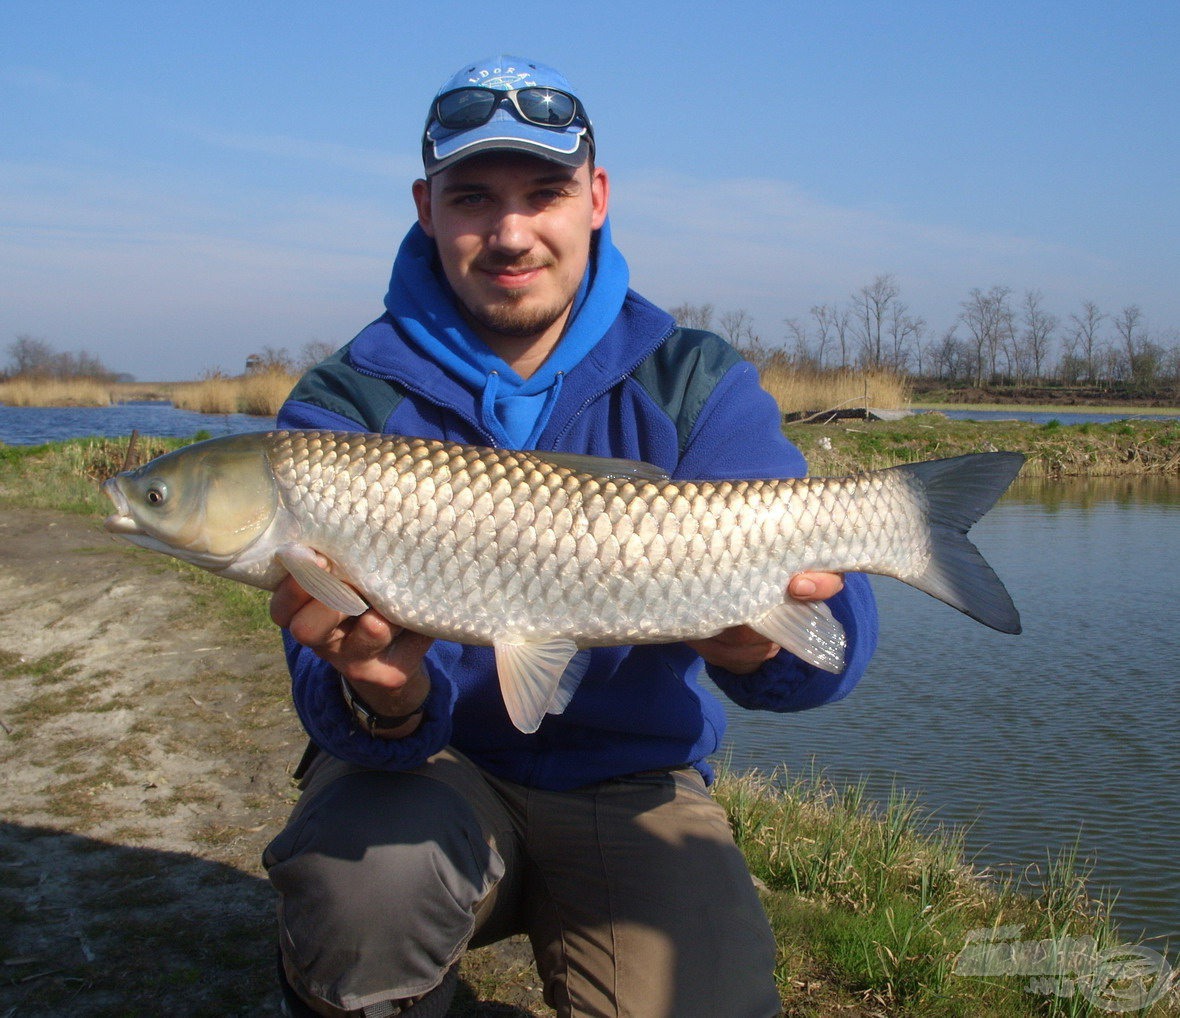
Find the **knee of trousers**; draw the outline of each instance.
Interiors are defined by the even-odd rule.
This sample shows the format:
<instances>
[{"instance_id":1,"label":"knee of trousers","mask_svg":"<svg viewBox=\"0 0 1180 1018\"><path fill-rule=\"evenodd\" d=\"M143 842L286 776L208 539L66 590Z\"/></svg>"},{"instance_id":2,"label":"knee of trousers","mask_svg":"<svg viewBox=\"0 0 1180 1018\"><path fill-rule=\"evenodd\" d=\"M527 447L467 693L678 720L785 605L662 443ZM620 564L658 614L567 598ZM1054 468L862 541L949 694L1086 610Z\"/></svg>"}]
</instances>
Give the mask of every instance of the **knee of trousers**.
<instances>
[{"instance_id":1,"label":"knee of trousers","mask_svg":"<svg viewBox=\"0 0 1180 1018\"><path fill-rule=\"evenodd\" d=\"M503 862L490 846L470 805L450 787L421 775L375 771L349 774L331 783L303 808L267 848L264 858L270 881L279 893L280 942L287 970L301 990L344 1010L357 1010L379 1001L418 995L436 986L472 936L475 908L503 875Z\"/></svg>"}]
</instances>

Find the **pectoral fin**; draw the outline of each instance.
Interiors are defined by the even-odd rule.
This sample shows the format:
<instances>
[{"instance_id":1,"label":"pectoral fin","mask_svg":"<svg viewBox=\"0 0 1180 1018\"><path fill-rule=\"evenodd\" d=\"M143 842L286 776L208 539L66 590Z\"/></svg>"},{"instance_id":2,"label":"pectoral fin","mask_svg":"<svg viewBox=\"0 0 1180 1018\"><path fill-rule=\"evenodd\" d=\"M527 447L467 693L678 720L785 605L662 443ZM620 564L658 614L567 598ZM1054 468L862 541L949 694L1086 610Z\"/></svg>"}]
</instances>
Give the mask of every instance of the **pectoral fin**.
<instances>
[{"instance_id":1,"label":"pectoral fin","mask_svg":"<svg viewBox=\"0 0 1180 1018\"><path fill-rule=\"evenodd\" d=\"M530 733L536 731L546 713L559 713L564 709L585 672L588 662L588 654L576 659L578 648L571 640L556 639L540 642L507 638L496 641L494 646L496 662L503 697L513 724L523 732Z\"/></svg>"},{"instance_id":2,"label":"pectoral fin","mask_svg":"<svg viewBox=\"0 0 1180 1018\"><path fill-rule=\"evenodd\" d=\"M846 638L843 627L834 617L825 602L808 602L788 601L776 606L759 618L748 623L752 629L809 663L829 672L838 673L844 669Z\"/></svg>"},{"instance_id":3,"label":"pectoral fin","mask_svg":"<svg viewBox=\"0 0 1180 1018\"><path fill-rule=\"evenodd\" d=\"M284 546L277 551L276 555L285 568L312 597L330 607L347 615L354 616L362 614L369 606L357 592L319 563L315 552L305 546L292 544Z\"/></svg>"}]
</instances>

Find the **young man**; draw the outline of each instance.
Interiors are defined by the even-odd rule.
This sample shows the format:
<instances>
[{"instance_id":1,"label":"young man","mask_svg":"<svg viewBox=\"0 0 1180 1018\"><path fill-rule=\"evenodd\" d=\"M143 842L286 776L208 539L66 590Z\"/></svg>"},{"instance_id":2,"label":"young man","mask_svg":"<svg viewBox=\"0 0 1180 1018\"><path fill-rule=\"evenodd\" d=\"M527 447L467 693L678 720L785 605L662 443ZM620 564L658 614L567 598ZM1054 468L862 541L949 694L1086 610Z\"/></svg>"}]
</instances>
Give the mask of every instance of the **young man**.
<instances>
[{"instance_id":1,"label":"young man","mask_svg":"<svg viewBox=\"0 0 1180 1018\"><path fill-rule=\"evenodd\" d=\"M266 851L269 876L280 895L281 973L292 1013L336 1015L445 1015L462 951L522 931L530 936L547 1000L562 1016L765 1018L780 1010L773 977L775 943L741 855L706 787L725 723L721 704L700 684L702 660L713 684L742 707L783 711L805 709L843 697L859 679L875 646L876 613L865 577L815 573L793 577L786 597L828 601L848 635L847 668L839 676L817 670L743 626L691 644L594 649L586 676L567 708L528 735L513 728L501 699L491 649L433 641L369 612L352 620L315 601L290 579L274 595L271 614L284 631L296 706L316 748L292 821ZM749 365L715 335L677 328L671 317L628 289L627 264L610 240L608 174L595 164L592 125L569 83L554 70L527 60L499 57L466 66L444 85L431 105L423 142L425 177L412 186L418 220L399 248L383 316L301 381L278 416L281 427L382 431L480 444L646 460L678 478L799 477L806 464L781 433L779 412Z\"/></svg>"}]
</instances>

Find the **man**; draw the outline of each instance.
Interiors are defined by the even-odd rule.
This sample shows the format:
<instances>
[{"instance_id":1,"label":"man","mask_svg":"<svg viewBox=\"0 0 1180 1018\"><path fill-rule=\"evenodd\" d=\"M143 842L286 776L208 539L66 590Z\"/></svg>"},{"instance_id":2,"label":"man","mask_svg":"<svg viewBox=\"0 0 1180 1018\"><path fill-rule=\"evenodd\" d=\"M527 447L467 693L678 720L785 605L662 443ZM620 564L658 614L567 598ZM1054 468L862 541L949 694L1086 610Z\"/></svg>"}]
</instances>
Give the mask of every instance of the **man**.
<instances>
[{"instance_id":1,"label":"man","mask_svg":"<svg viewBox=\"0 0 1180 1018\"><path fill-rule=\"evenodd\" d=\"M725 727L721 704L698 683L703 659L713 682L738 705L792 711L838 699L857 682L875 645L876 613L865 577L816 573L792 578L790 597L827 600L848 633L848 666L840 676L819 671L745 627L687 644L594 649L586 676L566 710L527 735L512 727L501 699L491 649L430 640L369 612L350 620L287 581L272 599L272 617L283 628L297 709L316 749L292 820L265 853L269 874L280 895L281 977L292 1014L445 1015L463 950L519 932L529 933L548 1002L562 1015L757 1018L778 1014L773 937L725 817L707 793L708 758ZM683 479L799 476L806 464L781 433L779 412L750 367L715 335L677 328L669 316L628 289L627 265L610 240L608 174L595 163L591 120L568 82L554 70L526 60L498 57L464 67L440 90L430 108L423 143L425 177L412 185L418 219L397 254L384 315L301 381L278 416L280 426L377 430L488 445L644 459Z\"/></svg>"}]
</instances>

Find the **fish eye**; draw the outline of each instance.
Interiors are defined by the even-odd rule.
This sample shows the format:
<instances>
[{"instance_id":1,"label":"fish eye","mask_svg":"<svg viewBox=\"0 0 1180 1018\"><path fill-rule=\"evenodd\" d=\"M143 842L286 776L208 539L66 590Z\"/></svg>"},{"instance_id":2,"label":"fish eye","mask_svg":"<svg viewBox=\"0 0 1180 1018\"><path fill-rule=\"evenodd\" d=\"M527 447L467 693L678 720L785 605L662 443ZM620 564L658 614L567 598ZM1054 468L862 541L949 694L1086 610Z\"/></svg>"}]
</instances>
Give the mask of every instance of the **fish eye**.
<instances>
[{"instance_id":1,"label":"fish eye","mask_svg":"<svg viewBox=\"0 0 1180 1018\"><path fill-rule=\"evenodd\" d=\"M167 487L161 482L156 482L147 489L145 496L149 504L156 506L163 504L166 500L167 496Z\"/></svg>"}]
</instances>

